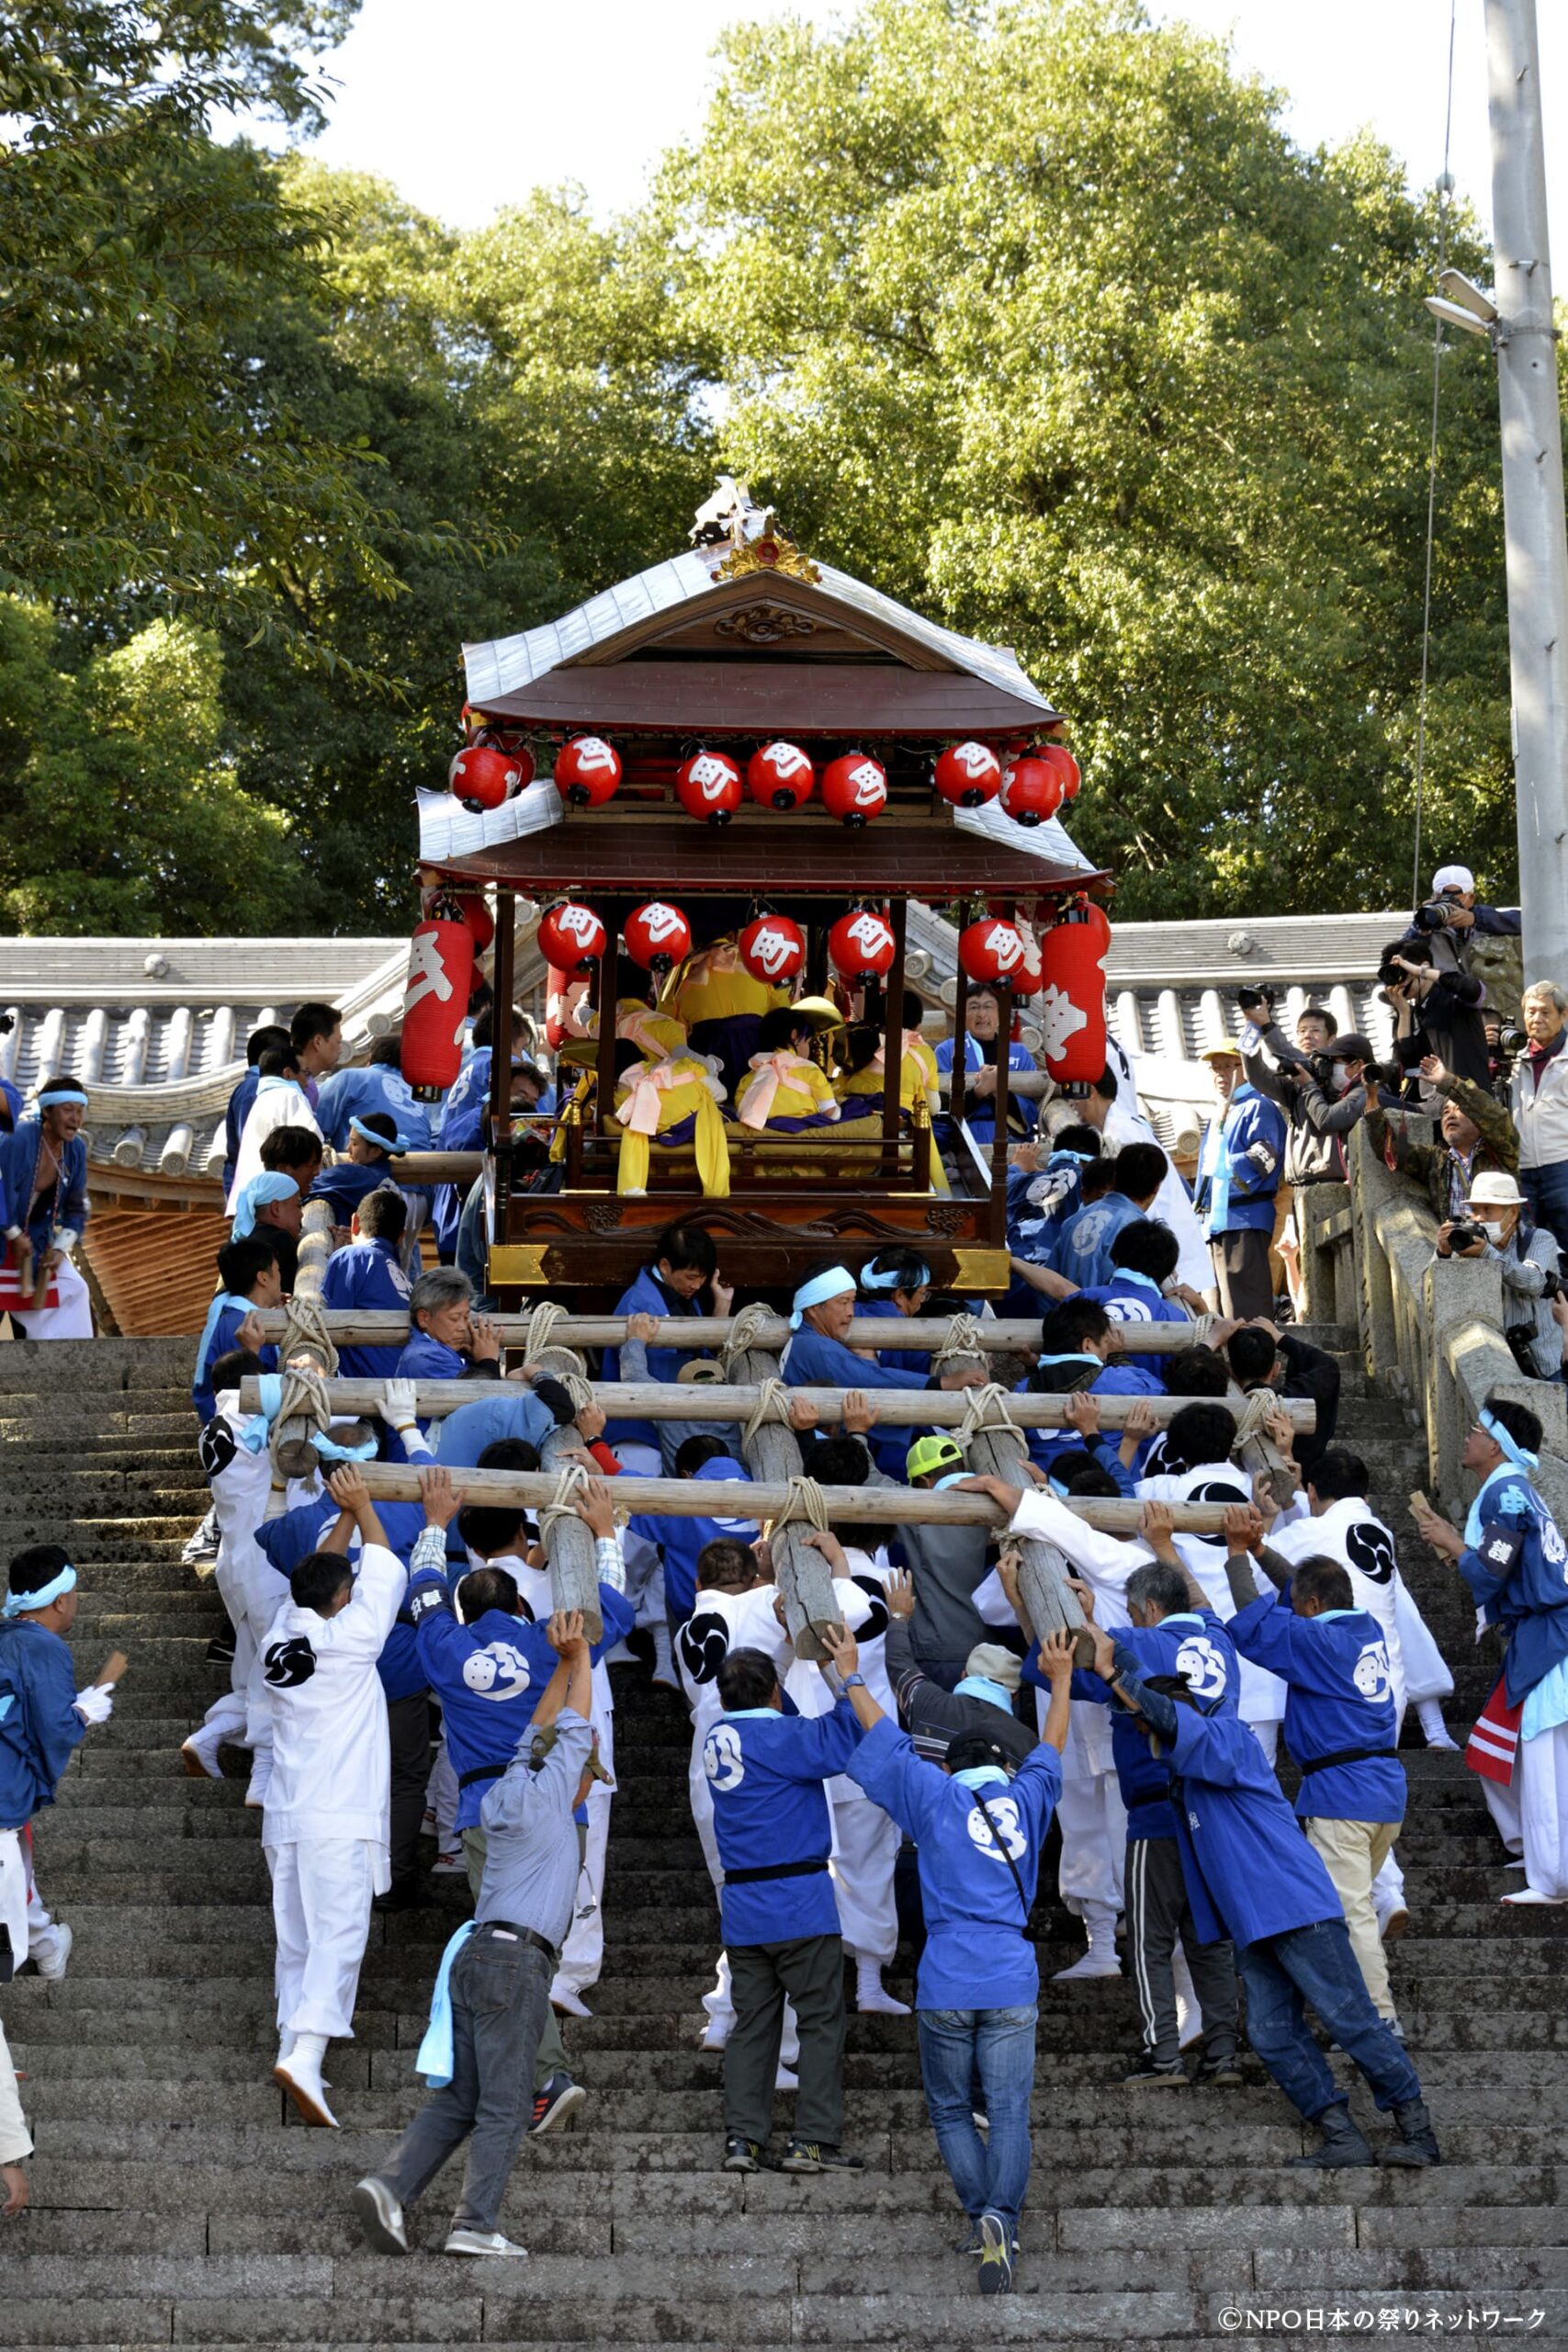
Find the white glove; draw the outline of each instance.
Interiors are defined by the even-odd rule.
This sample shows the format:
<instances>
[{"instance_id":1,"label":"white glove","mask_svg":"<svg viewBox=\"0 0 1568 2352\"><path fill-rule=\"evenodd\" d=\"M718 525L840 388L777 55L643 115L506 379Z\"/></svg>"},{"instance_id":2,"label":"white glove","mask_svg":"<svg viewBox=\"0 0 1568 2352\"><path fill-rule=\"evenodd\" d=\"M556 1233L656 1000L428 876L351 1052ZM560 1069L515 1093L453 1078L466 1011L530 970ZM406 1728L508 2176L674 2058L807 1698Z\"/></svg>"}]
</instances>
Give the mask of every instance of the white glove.
<instances>
[{"instance_id":1,"label":"white glove","mask_svg":"<svg viewBox=\"0 0 1568 2352\"><path fill-rule=\"evenodd\" d=\"M113 1686L108 1684L87 1687L77 1693L73 1703L76 1710L89 1725L100 1724L109 1719L113 1705Z\"/></svg>"},{"instance_id":2,"label":"white glove","mask_svg":"<svg viewBox=\"0 0 1568 2352\"><path fill-rule=\"evenodd\" d=\"M378 1409L382 1419L395 1429L403 1431L415 1424L417 1419L416 1385L412 1380L397 1379L386 1383Z\"/></svg>"}]
</instances>

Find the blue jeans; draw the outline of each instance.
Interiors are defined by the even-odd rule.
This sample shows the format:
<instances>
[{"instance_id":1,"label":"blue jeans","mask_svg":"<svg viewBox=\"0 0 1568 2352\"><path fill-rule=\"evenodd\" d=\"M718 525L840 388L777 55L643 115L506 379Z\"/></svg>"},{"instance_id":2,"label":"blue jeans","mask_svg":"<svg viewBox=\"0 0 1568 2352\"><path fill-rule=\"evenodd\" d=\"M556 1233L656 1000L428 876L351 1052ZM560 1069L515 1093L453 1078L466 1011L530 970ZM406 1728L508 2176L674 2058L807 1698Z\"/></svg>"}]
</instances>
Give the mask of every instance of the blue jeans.
<instances>
[{"instance_id":1,"label":"blue jeans","mask_svg":"<svg viewBox=\"0 0 1568 2352\"><path fill-rule=\"evenodd\" d=\"M963 2209L972 2222L988 2211L1000 2216L1015 2232L1032 2165L1029 2115L1034 2072L1037 2008L1032 2005L998 2008L919 2011L919 2023L922 2078L936 2142ZM973 2120L976 2076L988 2120L988 2136L983 2140Z\"/></svg>"},{"instance_id":2,"label":"blue jeans","mask_svg":"<svg viewBox=\"0 0 1568 2352\"><path fill-rule=\"evenodd\" d=\"M1546 1227L1557 1240L1561 1250L1568 1259L1568 1161L1518 1170L1519 1182L1536 1224Z\"/></svg>"},{"instance_id":3,"label":"blue jeans","mask_svg":"<svg viewBox=\"0 0 1568 2352\"><path fill-rule=\"evenodd\" d=\"M1369 2081L1380 2109L1420 2098L1420 2082L1404 2047L1378 2014L1370 1998L1342 1917L1302 1927L1255 1942L1237 1952L1237 1969L1247 1995L1247 2035L1252 2046L1292 2102L1309 2120L1345 2098L1305 2022L1303 2005L1310 2003L1323 2025Z\"/></svg>"}]
</instances>

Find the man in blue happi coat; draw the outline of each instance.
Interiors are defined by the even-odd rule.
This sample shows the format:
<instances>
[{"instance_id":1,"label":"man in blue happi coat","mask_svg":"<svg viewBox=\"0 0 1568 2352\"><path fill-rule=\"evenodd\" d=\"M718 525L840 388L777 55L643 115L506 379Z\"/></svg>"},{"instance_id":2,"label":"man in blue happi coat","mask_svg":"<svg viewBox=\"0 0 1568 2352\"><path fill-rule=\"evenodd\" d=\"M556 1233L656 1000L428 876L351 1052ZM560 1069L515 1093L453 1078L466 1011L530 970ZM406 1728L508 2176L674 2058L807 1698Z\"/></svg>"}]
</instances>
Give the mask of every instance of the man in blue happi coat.
<instances>
[{"instance_id":1,"label":"man in blue happi coat","mask_svg":"<svg viewBox=\"0 0 1568 2352\"><path fill-rule=\"evenodd\" d=\"M1204 1129L1193 1200L1208 1241L1223 1316L1243 1322L1270 1316L1275 1301L1269 1258L1288 1129L1280 1107L1245 1081L1240 1047L1235 1039L1203 1049L1218 1099L1218 1114Z\"/></svg>"}]
</instances>

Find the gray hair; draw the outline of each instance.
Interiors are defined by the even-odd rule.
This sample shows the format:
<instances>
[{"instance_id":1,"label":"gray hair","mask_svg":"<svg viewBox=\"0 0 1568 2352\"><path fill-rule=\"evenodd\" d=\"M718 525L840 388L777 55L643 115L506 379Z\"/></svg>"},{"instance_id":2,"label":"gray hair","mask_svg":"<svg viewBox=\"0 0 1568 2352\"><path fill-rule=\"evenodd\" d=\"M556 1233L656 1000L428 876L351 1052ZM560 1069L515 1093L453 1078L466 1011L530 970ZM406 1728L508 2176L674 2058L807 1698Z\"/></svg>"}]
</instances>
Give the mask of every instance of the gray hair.
<instances>
[{"instance_id":1,"label":"gray hair","mask_svg":"<svg viewBox=\"0 0 1568 2352\"><path fill-rule=\"evenodd\" d=\"M1552 981L1541 980L1527 986L1522 993L1521 1005L1534 999L1549 999L1559 1014L1568 1013L1568 995Z\"/></svg>"},{"instance_id":2,"label":"gray hair","mask_svg":"<svg viewBox=\"0 0 1568 2352\"><path fill-rule=\"evenodd\" d=\"M468 1276L454 1267L438 1266L421 1273L412 1287L409 1298L410 1321L414 1323L421 1313L437 1311L459 1304L471 1304L474 1295L473 1286Z\"/></svg>"}]
</instances>

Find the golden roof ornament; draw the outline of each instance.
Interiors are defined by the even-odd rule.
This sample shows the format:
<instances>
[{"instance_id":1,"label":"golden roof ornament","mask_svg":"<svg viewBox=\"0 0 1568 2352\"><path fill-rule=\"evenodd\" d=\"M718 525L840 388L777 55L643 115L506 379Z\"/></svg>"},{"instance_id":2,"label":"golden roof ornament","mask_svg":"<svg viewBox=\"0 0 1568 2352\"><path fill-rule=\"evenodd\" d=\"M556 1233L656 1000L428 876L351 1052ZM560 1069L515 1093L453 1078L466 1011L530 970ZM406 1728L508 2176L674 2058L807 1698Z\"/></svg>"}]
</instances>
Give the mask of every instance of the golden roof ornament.
<instances>
[{"instance_id":1,"label":"golden roof ornament","mask_svg":"<svg viewBox=\"0 0 1568 2352\"><path fill-rule=\"evenodd\" d=\"M690 538L694 548L717 558L711 567L715 582L759 573L772 573L819 583L819 571L777 524L773 508L755 505L747 483L733 477L720 475L715 492L697 511Z\"/></svg>"}]
</instances>

